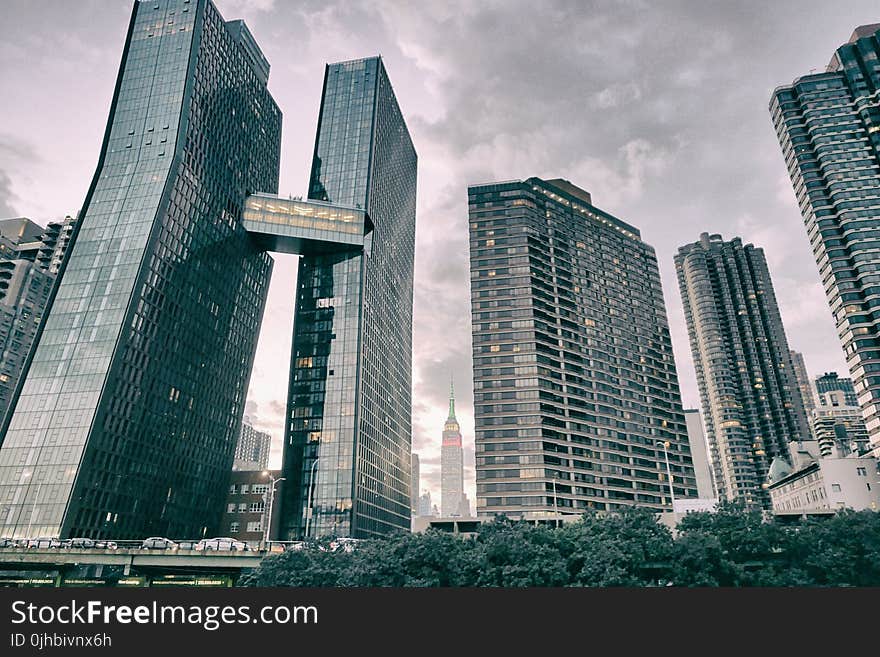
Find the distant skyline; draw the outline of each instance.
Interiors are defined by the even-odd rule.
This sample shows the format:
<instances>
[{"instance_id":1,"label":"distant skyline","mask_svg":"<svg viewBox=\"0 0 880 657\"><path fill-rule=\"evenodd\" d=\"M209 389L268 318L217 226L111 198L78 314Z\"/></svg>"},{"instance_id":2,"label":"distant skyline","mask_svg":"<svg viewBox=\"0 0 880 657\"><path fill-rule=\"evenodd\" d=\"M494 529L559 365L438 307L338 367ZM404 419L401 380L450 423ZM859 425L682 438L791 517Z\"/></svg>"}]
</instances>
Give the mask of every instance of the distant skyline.
<instances>
[{"instance_id":1,"label":"distant skyline","mask_svg":"<svg viewBox=\"0 0 880 657\"><path fill-rule=\"evenodd\" d=\"M829 370L849 375L767 109L772 89L824 66L857 25L880 21L876 2L848 2L844 8L825 2L540 2L448 2L442 3L216 0L225 19L244 18L272 66L269 88L284 113L280 193L305 195L325 63L382 53L419 156L420 169L415 291L413 448L421 455L421 486L440 498L440 446L450 372L456 379L458 417L464 438L466 492L474 500L470 306L468 286L467 184L493 180L564 177L591 192L597 205L635 225L657 250L685 407L700 407L672 258L677 248L707 231L741 238L765 249L791 348L803 353L811 379ZM0 217L27 216L42 224L79 210L94 172L131 9L129 0L68 2L15 0L2 3L0 14L10 29L0 45L0 83L7 93L0 136ZM279 464L295 282L295 257L278 255L246 410L257 428L273 433L273 466Z\"/></svg>"}]
</instances>

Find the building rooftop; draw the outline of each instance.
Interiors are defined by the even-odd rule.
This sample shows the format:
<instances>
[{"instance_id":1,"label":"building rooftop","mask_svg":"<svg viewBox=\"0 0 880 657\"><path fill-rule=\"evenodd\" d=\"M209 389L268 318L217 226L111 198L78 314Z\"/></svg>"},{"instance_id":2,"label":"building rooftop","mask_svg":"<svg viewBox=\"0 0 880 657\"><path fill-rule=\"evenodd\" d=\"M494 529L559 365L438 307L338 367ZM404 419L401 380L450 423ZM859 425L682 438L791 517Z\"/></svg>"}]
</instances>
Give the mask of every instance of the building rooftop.
<instances>
[{"instance_id":1,"label":"building rooftop","mask_svg":"<svg viewBox=\"0 0 880 657\"><path fill-rule=\"evenodd\" d=\"M252 67L261 81L266 84L268 80L270 69L270 65L244 21L240 19L227 21L226 22L227 27L235 40L242 45L247 54Z\"/></svg>"},{"instance_id":2,"label":"building rooftop","mask_svg":"<svg viewBox=\"0 0 880 657\"><path fill-rule=\"evenodd\" d=\"M860 39L872 36L880 30L880 23L873 23L856 27L849 39L844 45L854 44ZM835 51L826 69L826 72L834 72L840 70L841 62L837 51Z\"/></svg>"},{"instance_id":3,"label":"building rooftop","mask_svg":"<svg viewBox=\"0 0 880 657\"><path fill-rule=\"evenodd\" d=\"M868 37L873 35L878 31L880 31L880 23L873 23L859 26L854 30L848 42L846 43L850 44L855 43L858 39Z\"/></svg>"},{"instance_id":4,"label":"building rooftop","mask_svg":"<svg viewBox=\"0 0 880 657\"><path fill-rule=\"evenodd\" d=\"M561 191L565 192L572 196L592 205L592 202L590 193L575 185L566 179L558 178L543 181L547 184L556 188Z\"/></svg>"}]
</instances>

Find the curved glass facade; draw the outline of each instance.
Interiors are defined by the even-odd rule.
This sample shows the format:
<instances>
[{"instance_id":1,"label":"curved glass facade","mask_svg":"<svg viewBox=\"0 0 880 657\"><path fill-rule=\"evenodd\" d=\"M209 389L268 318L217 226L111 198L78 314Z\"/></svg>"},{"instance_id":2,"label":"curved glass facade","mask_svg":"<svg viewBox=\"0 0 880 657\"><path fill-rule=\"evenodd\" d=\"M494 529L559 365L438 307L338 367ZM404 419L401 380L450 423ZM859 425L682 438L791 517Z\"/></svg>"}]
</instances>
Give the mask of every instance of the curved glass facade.
<instances>
[{"instance_id":1,"label":"curved glass facade","mask_svg":"<svg viewBox=\"0 0 880 657\"><path fill-rule=\"evenodd\" d=\"M135 3L99 164L81 214L82 221L0 449L0 536L79 536L135 538L151 535L200 537L219 522L236 443L271 267L270 257L255 248L239 220L248 191L277 189L281 115L241 39L250 37L244 30L231 31L213 5L205 0L152 0Z\"/></svg>"}]
</instances>

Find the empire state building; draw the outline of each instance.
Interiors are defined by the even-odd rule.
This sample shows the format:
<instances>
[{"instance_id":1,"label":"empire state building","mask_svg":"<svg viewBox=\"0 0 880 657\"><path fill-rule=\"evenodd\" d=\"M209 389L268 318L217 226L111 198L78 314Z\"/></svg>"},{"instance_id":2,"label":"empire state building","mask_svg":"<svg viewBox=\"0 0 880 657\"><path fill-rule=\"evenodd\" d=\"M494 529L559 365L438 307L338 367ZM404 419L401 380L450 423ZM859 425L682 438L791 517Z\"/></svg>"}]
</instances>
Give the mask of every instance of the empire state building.
<instances>
[{"instance_id":1,"label":"empire state building","mask_svg":"<svg viewBox=\"0 0 880 657\"><path fill-rule=\"evenodd\" d=\"M452 382L450 386L449 414L446 420L442 436L441 461L441 513L443 517L454 516L470 516L469 504L464 494L463 483L463 460L462 437L459 424L455 415L454 388Z\"/></svg>"}]
</instances>

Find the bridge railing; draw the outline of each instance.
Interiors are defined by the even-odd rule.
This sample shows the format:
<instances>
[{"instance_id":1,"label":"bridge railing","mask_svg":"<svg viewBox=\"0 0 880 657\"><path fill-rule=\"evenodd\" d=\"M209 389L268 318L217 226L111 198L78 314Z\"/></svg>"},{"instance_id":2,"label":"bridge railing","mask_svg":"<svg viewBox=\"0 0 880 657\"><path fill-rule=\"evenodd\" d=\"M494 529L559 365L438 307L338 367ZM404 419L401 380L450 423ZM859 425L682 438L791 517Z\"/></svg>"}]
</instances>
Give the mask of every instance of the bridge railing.
<instances>
[{"instance_id":1,"label":"bridge railing","mask_svg":"<svg viewBox=\"0 0 880 657\"><path fill-rule=\"evenodd\" d=\"M140 551L156 553L161 552L177 553L202 552L257 552L265 554L310 549L333 551L341 550L350 551L356 547L358 540L347 538L336 539L326 545L307 541L237 541L227 549L225 540L212 546L211 542L217 539L207 539L207 547L200 539L175 541L164 544L157 543L145 547L145 541L137 540L70 539L42 538L30 539L0 539L0 550L57 550L61 551L76 550L101 551L114 550Z\"/></svg>"}]
</instances>

